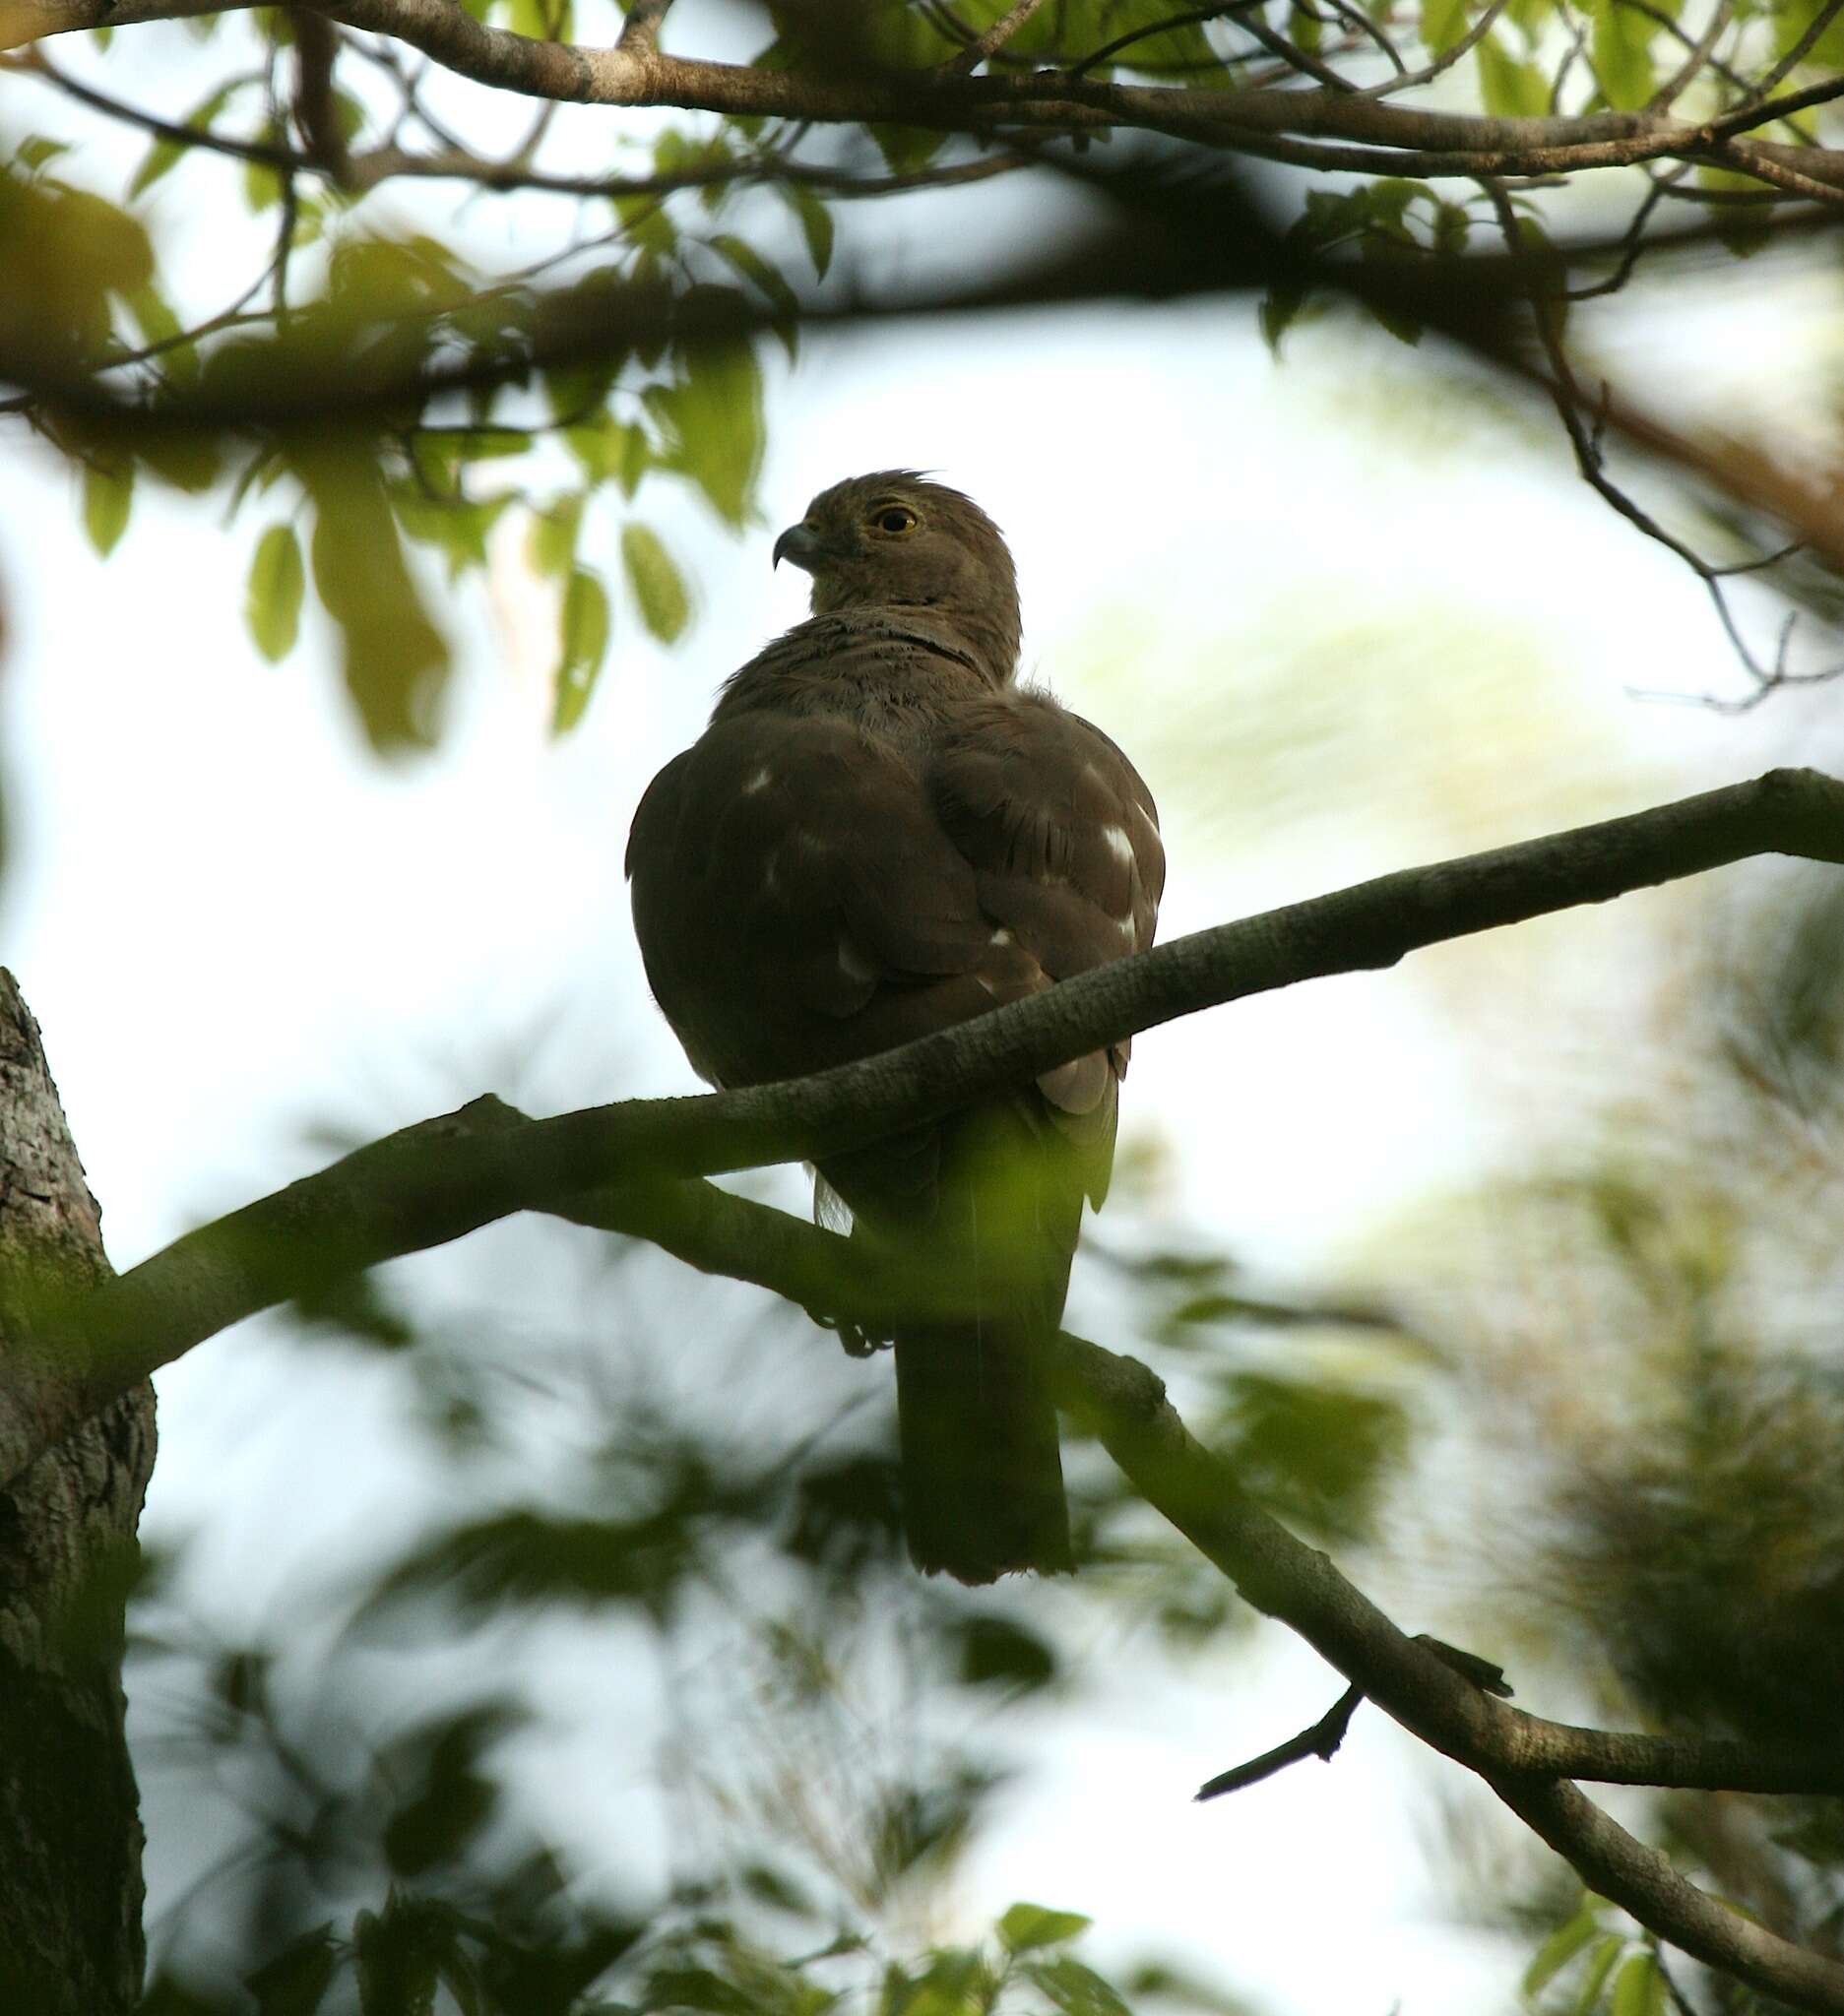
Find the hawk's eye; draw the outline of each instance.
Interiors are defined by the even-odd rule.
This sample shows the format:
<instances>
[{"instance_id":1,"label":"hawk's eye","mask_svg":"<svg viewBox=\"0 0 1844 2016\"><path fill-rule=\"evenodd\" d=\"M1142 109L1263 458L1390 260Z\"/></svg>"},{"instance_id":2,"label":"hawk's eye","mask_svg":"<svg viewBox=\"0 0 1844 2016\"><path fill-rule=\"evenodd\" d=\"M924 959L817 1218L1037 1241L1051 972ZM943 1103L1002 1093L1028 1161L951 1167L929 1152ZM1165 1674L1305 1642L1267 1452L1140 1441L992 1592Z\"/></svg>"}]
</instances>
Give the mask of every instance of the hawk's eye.
<instances>
[{"instance_id":1,"label":"hawk's eye","mask_svg":"<svg viewBox=\"0 0 1844 2016\"><path fill-rule=\"evenodd\" d=\"M890 536L903 536L915 530L919 521L916 513L908 508L900 506L890 506L881 510L875 515L873 523L876 530Z\"/></svg>"}]
</instances>

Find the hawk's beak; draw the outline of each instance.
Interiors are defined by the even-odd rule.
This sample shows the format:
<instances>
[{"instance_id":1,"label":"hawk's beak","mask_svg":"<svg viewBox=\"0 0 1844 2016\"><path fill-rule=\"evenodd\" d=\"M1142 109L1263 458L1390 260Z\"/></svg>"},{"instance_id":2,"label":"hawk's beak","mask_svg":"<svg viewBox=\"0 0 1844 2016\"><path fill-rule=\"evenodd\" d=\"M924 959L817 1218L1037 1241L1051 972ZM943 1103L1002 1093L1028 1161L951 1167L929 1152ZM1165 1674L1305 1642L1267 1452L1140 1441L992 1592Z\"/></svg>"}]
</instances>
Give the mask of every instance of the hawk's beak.
<instances>
[{"instance_id":1,"label":"hawk's beak","mask_svg":"<svg viewBox=\"0 0 1844 2016\"><path fill-rule=\"evenodd\" d=\"M785 557L805 571L812 572L824 553L825 548L819 535L808 525L801 523L789 528L780 535L773 549L772 562L776 568Z\"/></svg>"}]
</instances>

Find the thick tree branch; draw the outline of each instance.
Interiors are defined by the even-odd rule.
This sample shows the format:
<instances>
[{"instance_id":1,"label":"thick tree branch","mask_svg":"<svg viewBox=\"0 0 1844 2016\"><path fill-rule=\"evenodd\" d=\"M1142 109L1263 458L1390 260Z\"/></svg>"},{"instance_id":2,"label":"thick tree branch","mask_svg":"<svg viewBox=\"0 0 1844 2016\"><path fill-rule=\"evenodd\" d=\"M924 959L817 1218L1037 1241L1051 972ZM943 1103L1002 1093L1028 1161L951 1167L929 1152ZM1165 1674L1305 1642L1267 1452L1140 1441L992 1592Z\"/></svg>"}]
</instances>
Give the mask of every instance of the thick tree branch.
<instances>
[{"instance_id":1,"label":"thick tree branch","mask_svg":"<svg viewBox=\"0 0 1844 2016\"><path fill-rule=\"evenodd\" d=\"M612 1182L700 1174L836 1153L958 1107L1111 1042L1199 1010L1315 977L1393 965L1409 951L1771 852L1844 862L1844 785L1811 771L1784 770L1638 814L1390 876L1175 941L897 1050L809 1079L694 1098L624 1102L484 1133L463 1112L408 1129L182 1238L72 1308L46 1314L46 1378L0 1394L0 1484L131 1382L234 1322L335 1277L447 1241L520 1209L545 1209Z\"/></svg>"},{"instance_id":2,"label":"thick tree branch","mask_svg":"<svg viewBox=\"0 0 1844 2016\"><path fill-rule=\"evenodd\" d=\"M1361 1691L1418 1736L1478 1774L1595 1888L1673 1944L1801 2008L1844 2011L1844 1968L1792 1945L1712 1902L1563 1780L1573 1775L1613 1783L1771 1793L1844 1793L1844 1760L1834 1746L1761 1745L1719 1738L1668 1737L1574 1728L1521 1712L1464 1676L1451 1650L1407 1637L1319 1552L1304 1545L1241 1493L1232 1472L1187 1432L1156 1376L1140 1362L1066 1334L1058 1340L1058 1400L1098 1436L1144 1498L1190 1538L1256 1607L1295 1629L1354 1683L1330 1716L1303 1736L1227 1777L1240 1784L1307 1754L1330 1754ZM703 1270L752 1280L801 1300L878 1300L888 1289L883 1278L862 1281L862 1257L844 1237L694 1182L659 1185L650 1197L611 1191L572 1203L570 1218L654 1238ZM504 1125L512 1118L502 1109L481 1124Z\"/></svg>"},{"instance_id":3,"label":"thick tree branch","mask_svg":"<svg viewBox=\"0 0 1844 2016\"><path fill-rule=\"evenodd\" d=\"M319 0L319 10L334 20L407 43L457 74L485 85L553 100L622 106L668 106L738 116L834 123L891 121L985 135L1007 128L1058 133L1132 128L1314 166L1420 175L1539 175L1665 158L1693 158L1723 137L1758 128L1844 92L1843 81L1728 111L1712 122L1677 121L1666 108L1507 119L1408 107L1385 97L1343 89L1212 88L1117 83L1050 67L971 77L950 63L922 72L776 70L667 55L656 45L657 14L639 7L613 48L598 48L540 40L480 24L453 0ZM215 0L0 0L0 48L56 33L231 10Z\"/></svg>"}]
</instances>

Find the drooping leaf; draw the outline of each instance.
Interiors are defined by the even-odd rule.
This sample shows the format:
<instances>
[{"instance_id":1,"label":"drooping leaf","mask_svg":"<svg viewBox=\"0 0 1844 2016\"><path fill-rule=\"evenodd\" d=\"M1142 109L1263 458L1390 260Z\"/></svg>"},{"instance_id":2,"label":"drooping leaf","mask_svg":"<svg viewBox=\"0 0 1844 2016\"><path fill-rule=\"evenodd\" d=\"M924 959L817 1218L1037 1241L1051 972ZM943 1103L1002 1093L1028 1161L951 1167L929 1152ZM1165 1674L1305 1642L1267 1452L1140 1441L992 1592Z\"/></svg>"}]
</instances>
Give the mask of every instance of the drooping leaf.
<instances>
[{"instance_id":1,"label":"drooping leaf","mask_svg":"<svg viewBox=\"0 0 1844 2016\"><path fill-rule=\"evenodd\" d=\"M191 150L187 144L167 136L159 136L152 144L130 182L127 195L131 201L159 181ZM217 88L195 106L179 123L200 131L207 129L232 95L248 79L234 78Z\"/></svg>"},{"instance_id":2,"label":"drooping leaf","mask_svg":"<svg viewBox=\"0 0 1844 2016\"><path fill-rule=\"evenodd\" d=\"M29 170L35 171L69 151L72 143L55 140L39 135L30 135L17 146L15 158Z\"/></svg>"},{"instance_id":3,"label":"drooping leaf","mask_svg":"<svg viewBox=\"0 0 1844 2016\"><path fill-rule=\"evenodd\" d=\"M628 586L649 633L668 644L674 642L685 628L691 614L688 592L677 567L656 534L647 526L631 521L624 526L621 538L622 559Z\"/></svg>"},{"instance_id":4,"label":"drooping leaf","mask_svg":"<svg viewBox=\"0 0 1844 2016\"><path fill-rule=\"evenodd\" d=\"M318 595L342 632L344 679L371 742L382 751L430 742L434 730L437 705L449 665L448 646L431 618L406 561L400 534L386 496L371 441L360 436L349 442L290 444L290 460L315 505L315 525L309 554Z\"/></svg>"},{"instance_id":5,"label":"drooping leaf","mask_svg":"<svg viewBox=\"0 0 1844 2016\"><path fill-rule=\"evenodd\" d=\"M99 556L106 558L119 540L128 523L132 504L134 473L131 462L112 465L93 463L86 466L83 486L83 514L87 536Z\"/></svg>"},{"instance_id":6,"label":"drooping leaf","mask_svg":"<svg viewBox=\"0 0 1844 2016\"><path fill-rule=\"evenodd\" d=\"M1031 1964L1025 1972L1063 2016L1132 2016L1127 2004L1108 1981L1085 1964L1067 1955Z\"/></svg>"},{"instance_id":7,"label":"drooping leaf","mask_svg":"<svg viewBox=\"0 0 1844 2016\"><path fill-rule=\"evenodd\" d=\"M306 576L298 539L291 525L280 523L268 527L257 543L247 583L245 604L246 623L259 652L272 664L287 655L296 641Z\"/></svg>"},{"instance_id":8,"label":"drooping leaf","mask_svg":"<svg viewBox=\"0 0 1844 2016\"><path fill-rule=\"evenodd\" d=\"M832 257L835 231L831 210L810 186L796 183L779 184L779 192L794 212L800 225L816 279L824 280Z\"/></svg>"},{"instance_id":9,"label":"drooping leaf","mask_svg":"<svg viewBox=\"0 0 1844 2016\"><path fill-rule=\"evenodd\" d=\"M1598 0L1591 47L1595 72L1610 105L1618 109L1637 109L1648 101L1657 86L1649 47L1657 25L1651 17L1621 0Z\"/></svg>"},{"instance_id":10,"label":"drooping leaf","mask_svg":"<svg viewBox=\"0 0 1844 2016\"><path fill-rule=\"evenodd\" d=\"M1610 1976L1625 1945L1624 1940L1615 1933L1606 1933L1593 1949L1583 1975L1575 2005L1576 2016L1591 2016L1598 2006Z\"/></svg>"},{"instance_id":11,"label":"drooping leaf","mask_svg":"<svg viewBox=\"0 0 1844 2016\"><path fill-rule=\"evenodd\" d=\"M1512 56L1495 34L1488 34L1476 46L1475 53L1485 107L1493 116L1535 117L1544 115L1549 109L1551 84L1540 65Z\"/></svg>"},{"instance_id":12,"label":"drooping leaf","mask_svg":"<svg viewBox=\"0 0 1844 2016\"><path fill-rule=\"evenodd\" d=\"M563 578L573 566L584 502L583 493L575 492L560 497L544 508L534 513L526 543L527 558L537 572L552 578Z\"/></svg>"},{"instance_id":13,"label":"drooping leaf","mask_svg":"<svg viewBox=\"0 0 1844 2016\"><path fill-rule=\"evenodd\" d=\"M1467 26L1468 0L1424 0L1421 23L1422 37L1429 49L1435 54L1442 53L1460 39Z\"/></svg>"},{"instance_id":14,"label":"drooping leaf","mask_svg":"<svg viewBox=\"0 0 1844 2016\"><path fill-rule=\"evenodd\" d=\"M1006 1949L1014 1954L1064 1943L1088 1929L1093 1921L1083 1915L1053 1910L1034 1903L1019 1902L1010 1907L998 1921L995 1929Z\"/></svg>"},{"instance_id":15,"label":"drooping leaf","mask_svg":"<svg viewBox=\"0 0 1844 2016\"><path fill-rule=\"evenodd\" d=\"M610 616L606 591L596 574L579 566L573 569L565 589L560 615L560 654L553 710L553 731L562 734L577 724L585 711L604 659L610 634Z\"/></svg>"},{"instance_id":16,"label":"drooping leaf","mask_svg":"<svg viewBox=\"0 0 1844 2016\"><path fill-rule=\"evenodd\" d=\"M739 341L713 341L693 346L685 356L684 376L672 384L649 388L646 404L668 434L667 466L692 478L725 521L739 528L746 520L764 449L764 426L760 371L750 345Z\"/></svg>"},{"instance_id":17,"label":"drooping leaf","mask_svg":"<svg viewBox=\"0 0 1844 2016\"><path fill-rule=\"evenodd\" d=\"M313 2016L320 2008L340 1963L331 1920L296 1937L260 1968L245 1977L244 1984L256 1998L258 2016Z\"/></svg>"},{"instance_id":18,"label":"drooping leaf","mask_svg":"<svg viewBox=\"0 0 1844 2016\"><path fill-rule=\"evenodd\" d=\"M1596 1900L1585 1896L1577 1911L1548 1935L1525 1971L1521 1987L1526 1997L1536 1997L1548 1984L1596 1934L1600 1928L1593 1907Z\"/></svg>"},{"instance_id":19,"label":"drooping leaf","mask_svg":"<svg viewBox=\"0 0 1844 2016\"><path fill-rule=\"evenodd\" d=\"M1621 1965L1615 1980L1610 2006L1612 2016L1665 2016L1667 2001L1665 1984L1654 1955L1647 1950L1631 1954Z\"/></svg>"}]
</instances>

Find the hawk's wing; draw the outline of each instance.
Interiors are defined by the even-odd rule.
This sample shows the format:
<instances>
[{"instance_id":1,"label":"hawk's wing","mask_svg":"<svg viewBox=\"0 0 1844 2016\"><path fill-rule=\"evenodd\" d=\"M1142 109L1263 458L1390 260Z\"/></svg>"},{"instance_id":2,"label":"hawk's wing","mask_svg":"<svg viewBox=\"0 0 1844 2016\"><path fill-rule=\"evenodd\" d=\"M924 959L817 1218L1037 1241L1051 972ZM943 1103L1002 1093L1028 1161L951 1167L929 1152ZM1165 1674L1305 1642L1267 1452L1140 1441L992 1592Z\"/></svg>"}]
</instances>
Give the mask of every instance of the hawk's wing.
<instances>
[{"instance_id":1,"label":"hawk's wing","mask_svg":"<svg viewBox=\"0 0 1844 2016\"><path fill-rule=\"evenodd\" d=\"M909 1041L1151 943L1165 867L1151 795L1124 757L1102 732L1043 696L1014 692L969 701L913 742L875 737L837 718L756 710L726 717L657 778L637 810L627 855L637 929L652 988L696 1067L710 1082L731 1086L802 1075ZM1060 1067L1040 1082L1048 1106L1081 1135L1085 1116L1112 1118L1113 1082L1125 1066L1125 1046ZM1084 1184L1095 1196L1106 1183L1106 1155Z\"/></svg>"}]
</instances>

